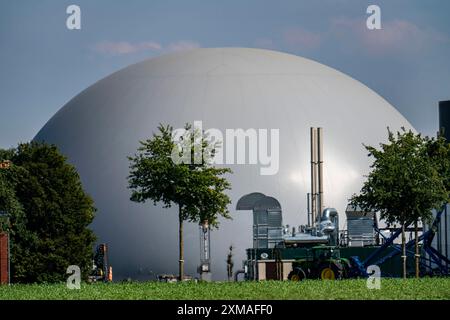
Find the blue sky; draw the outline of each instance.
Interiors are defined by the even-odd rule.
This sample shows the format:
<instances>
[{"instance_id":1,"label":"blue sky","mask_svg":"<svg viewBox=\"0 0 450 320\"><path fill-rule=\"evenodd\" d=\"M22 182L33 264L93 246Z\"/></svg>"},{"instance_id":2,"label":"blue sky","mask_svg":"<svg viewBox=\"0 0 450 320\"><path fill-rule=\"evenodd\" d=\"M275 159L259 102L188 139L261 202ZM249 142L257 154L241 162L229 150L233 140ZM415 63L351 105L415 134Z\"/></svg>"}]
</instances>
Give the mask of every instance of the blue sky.
<instances>
[{"instance_id":1,"label":"blue sky","mask_svg":"<svg viewBox=\"0 0 450 320\"><path fill-rule=\"evenodd\" d=\"M278 1L252 0L145 0L111 1L101 0L27 0L0 0L0 148L6 148L31 139L54 113L75 95L98 80L121 68L144 59L169 52L197 47L222 47L227 46L267 48L292 53L319 61L346 73L369 86L392 104L421 132L428 135L434 134L437 129L437 102L450 99L450 0L399 0L377 1L352 0ZM381 7L382 30L369 31L366 27L366 9L371 3ZM81 7L82 29L69 31L66 27L66 9L71 3Z\"/></svg>"}]
</instances>

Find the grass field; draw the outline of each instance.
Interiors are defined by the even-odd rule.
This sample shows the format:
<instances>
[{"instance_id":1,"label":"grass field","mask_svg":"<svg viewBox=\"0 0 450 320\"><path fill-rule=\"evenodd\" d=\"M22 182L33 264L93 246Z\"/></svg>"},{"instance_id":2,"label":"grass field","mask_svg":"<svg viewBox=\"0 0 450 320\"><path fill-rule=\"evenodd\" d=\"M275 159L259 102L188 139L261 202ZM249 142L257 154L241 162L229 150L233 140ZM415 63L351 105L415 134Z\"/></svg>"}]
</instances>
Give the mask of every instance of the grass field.
<instances>
[{"instance_id":1,"label":"grass field","mask_svg":"<svg viewBox=\"0 0 450 320\"><path fill-rule=\"evenodd\" d=\"M68 290L64 284L38 285L22 285L0 286L0 299L174 299L200 300L207 299L247 299L251 300L272 299L386 299L450 299L450 278L430 278L426 279L409 279L405 281L398 279L381 279L381 289L367 289L365 280L353 280L331 281L310 280L298 283L273 281L261 282L248 282L230 283L226 282L202 283L160 283L156 282L96 284L82 284L81 290Z\"/></svg>"}]
</instances>

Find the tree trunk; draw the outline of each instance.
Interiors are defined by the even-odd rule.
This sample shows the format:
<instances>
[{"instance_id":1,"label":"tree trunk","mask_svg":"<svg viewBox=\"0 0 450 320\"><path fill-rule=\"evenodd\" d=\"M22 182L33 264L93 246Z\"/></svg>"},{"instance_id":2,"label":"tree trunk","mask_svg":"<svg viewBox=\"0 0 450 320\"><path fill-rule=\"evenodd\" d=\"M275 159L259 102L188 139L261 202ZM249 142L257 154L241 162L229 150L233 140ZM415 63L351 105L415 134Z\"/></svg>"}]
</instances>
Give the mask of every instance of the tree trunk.
<instances>
[{"instance_id":1,"label":"tree trunk","mask_svg":"<svg viewBox=\"0 0 450 320\"><path fill-rule=\"evenodd\" d=\"M401 240L402 244L402 251L403 269L403 278L406 279L406 243L405 228L405 224L403 221L402 226L402 236Z\"/></svg>"},{"instance_id":2,"label":"tree trunk","mask_svg":"<svg viewBox=\"0 0 450 320\"><path fill-rule=\"evenodd\" d=\"M419 252L418 235L418 223L416 219L415 224L415 274L416 278L419 278L419 262L420 256Z\"/></svg>"},{"instance_id":3,"label":"tree trunk","mask_svg":"<svg viewBox=\"0 0 450 320\"><path fill-rule=\"evenodd\" d=\"M179 205L179 280L183 282L184 276L184 251L183 232L183 222L182 211L182 207L183 206Z\"/></svg>"}]
</instances>

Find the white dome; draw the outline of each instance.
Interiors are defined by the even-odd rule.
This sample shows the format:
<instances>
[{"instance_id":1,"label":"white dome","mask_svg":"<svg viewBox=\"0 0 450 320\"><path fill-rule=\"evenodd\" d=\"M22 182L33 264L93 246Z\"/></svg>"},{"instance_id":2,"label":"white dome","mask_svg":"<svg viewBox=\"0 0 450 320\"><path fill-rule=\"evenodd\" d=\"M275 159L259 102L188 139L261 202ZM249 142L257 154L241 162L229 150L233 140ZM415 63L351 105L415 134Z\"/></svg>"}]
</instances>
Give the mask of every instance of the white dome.
<instances>
[{"instance_id":1,"label":"white dome","mask_svg":"<svg viewBox=\"0 0 450 320\"><path fill-rule=\"evenodd\" d=\"M99 210L92 226L100 241L110 244L110 259L116 277L149 278L148 273L177 273L178 260L176 208L164 209L151 203L137 204L130 201L130 190L126 188L129 163L126 157L135 153L140 141L150 137L160 123L181 127L187 122L202 120L203 128L234 129L280 129L279 172L275 175L260 175L260 165L229 165L234 172L229 178L232 185L230 210L234 220L222 221L219 231L212 231L212 270L215 279L225 278L227 249L231 243L235 248L235 269L240 268L246 249L252 246L252 216L250 212L234 210L238 199L247 193L258 192L275 197L282 205L284 224L297 225L306 223L306 197L310 184L310 164L309 133L310 127L324 127L324 201L326 206L335 207L340 213L341 228L345 220L344 211L349 197L359 190L370 163L362 143L376 145L386 139L388 126L393 130L413 128L406 119L381 97L361 83L338 71L313 61L296 56L267 50L234 48L198 49L150 59L119 71L96 83L75 97L51 118L34 139L56 144L77 168L87 192L91 194ZM199 258L199 234L197 225L187 225L185 234L186 272L195 276Z\"/></svg>"}]
</instances>

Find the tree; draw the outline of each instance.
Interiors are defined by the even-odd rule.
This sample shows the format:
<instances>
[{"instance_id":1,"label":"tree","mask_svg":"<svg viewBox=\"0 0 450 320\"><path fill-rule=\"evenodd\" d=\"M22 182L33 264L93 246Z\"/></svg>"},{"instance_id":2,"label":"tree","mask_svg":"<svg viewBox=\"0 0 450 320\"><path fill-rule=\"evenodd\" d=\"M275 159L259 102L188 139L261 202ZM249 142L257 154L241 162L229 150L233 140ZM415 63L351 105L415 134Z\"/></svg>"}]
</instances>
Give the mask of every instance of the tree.
<instances>
[{"instance_id":1,"label":"tree","mask_svg":"<svg viewBox=\"0 0 450 320\"><path fill-rule=\"evenodd\" d=\"M447 200L444 202L446 203L450 202L450 144L445 137L442 129L438 134L436 138L427 139L427 149L428 155L435 166L440 176L443 180L444 186L447 192ZM418 259L416 259L416 271L418 268Z\"/></svg>"},{"instance_id":2,"label":"tree","mask_svg":"<svg viewBox=\"0 0 450 320\"><path fill-rule=\"evenodd\" d=\"M445 188L448 194L448 198L450 199L450 142L446 140L446 138L441 131L436 138L428 138L426 141L427 145L427 149L428 155L433 162L436 167L439 174L442 178L444 183Z\"/></svg>"},{"instance_id":3,"label":"tree","mask_svg":"<svg viewBox=\"0 0 450 320\"><path fill-rule=\"evenodd\" d=\"M21 238L26 240L28 247L33 247L38 237L33 237L31 233L26 229L26 219L22 204L18 200L15 193L15 185L17 176L23 173L23 169L13 165L7 169L0 169L0 211L7 215L7 220L0 221L1 225L0 230L8 232L11 240L10 242L12 282L18 282L17 280L22 278L26 271L26 266L32 263L27 252L27 248L22 246L17 239ZM10 159L13 154L12 150L0 150L0 162L5 159Z\"/></svg>"},{"instance_id":4,"label":"tree","mask_svg":"<svg viewBox=\"0 0 450 320\"><path fill-rule=\"evenodd\" d=\"M395 135L388 129L388 144L380 144L380 150L370 146L364 146L369 151L369 156L375 159L371 166L372 170L363 186L359 195L353 195L351 203L369 211L379 211L383 219L390 223L400 223L402 230L402 243L403 277L406 278L406 265L405 228L414 222L417 229L417 221L428 222L432 217L432 209L439 208L448 198L448 193L445 188L444 181L438 170L436 163L430 156L430 139L403 129ZM416 256L418 253L418 246L416 246Z\"/></svg>"},{"instance_id":5,"label":"tree","mask_svg":"<svg viewBox=\"0 0 450 320\"><path fill-rule=\"evenodd\" d=\"M158 134L153 134L152 138L142 142L134 157L129 157L130 163L129 187L132 191L131 200L138 202L153 201L154 205L160 201L166 209L176 204L178 208L179 230L179 274L180 280L184 279L184 260L183 221L202 223L206 221L214 227L218 227L218 217L230 218L227 206L231 201L225 191L230 189L230 185L223 175L232 171L227 168L216 168L210 164L218 143L213 143L198 130L193 130L189 124L185 125L185 132L179 139L175 139L173 127L160 125L158 129Z\"/></svg>"},{"instance_id":6,"label":"tree","mask_svg":"<svg viewBox=\"0 0 450 320\"><path fill-rule=\"evenodd\" d=\"M56 146L42 143L32 142L18 145L15 149L0 152L0 160L8 159L12 161L11 169L3 170L0 181L0 205L10 215L11 249L11 268L13 281L26 283L33 282L52 282L63 281L66 277L66 270L69 265L78 265L82 271L84 278L90 273L92 262L92 247L95 240L94 234L88 227L94 217L95 210L92 199L83 191L79 176L73 166L67 163L67 159L58 150Z\"/></svg>"}]
</instances>

